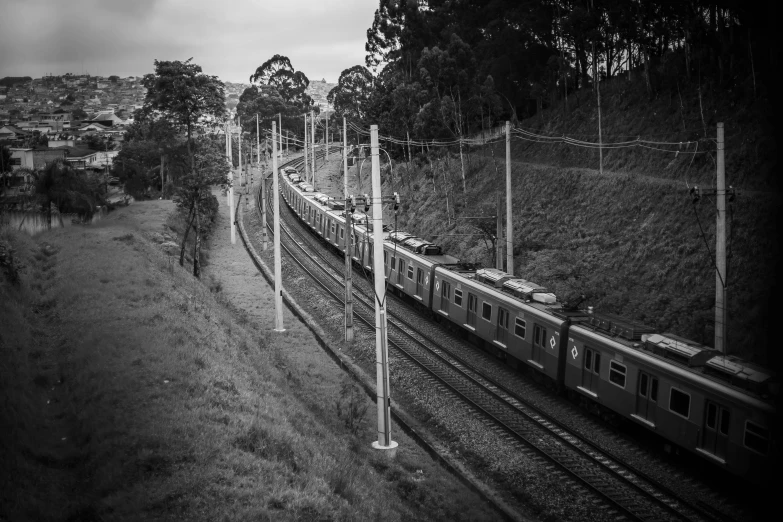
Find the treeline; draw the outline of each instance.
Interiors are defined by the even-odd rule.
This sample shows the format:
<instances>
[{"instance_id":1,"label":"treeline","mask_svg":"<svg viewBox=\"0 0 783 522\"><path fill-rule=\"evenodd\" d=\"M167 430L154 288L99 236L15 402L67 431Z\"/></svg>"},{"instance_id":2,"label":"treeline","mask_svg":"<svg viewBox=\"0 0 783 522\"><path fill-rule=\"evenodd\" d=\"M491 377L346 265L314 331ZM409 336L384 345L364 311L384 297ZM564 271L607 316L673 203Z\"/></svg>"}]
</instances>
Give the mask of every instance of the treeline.
<instances>
[{"instance_id":1,"label":"treeline","mask_svg":"<svg viewBox=\"0 0 783 522\"><path fill-rule=\"evenodd\" d=\"M752 2L691 0L623 0L381 0L372 25L367 32L366 63L345 70L329 97L338 114L361 122L379 124L382 132L405 138L406 134L420 138L455 137L491 127L506 119L520 120L558 102L575 91L593 90L596 81L628 74L643 78L650 98L665 90L696 84L701 88L731 91L733 96L764 97L777 63L771 33L765 30L769 14L765 5Z\"/></svg>"}]
</instances>

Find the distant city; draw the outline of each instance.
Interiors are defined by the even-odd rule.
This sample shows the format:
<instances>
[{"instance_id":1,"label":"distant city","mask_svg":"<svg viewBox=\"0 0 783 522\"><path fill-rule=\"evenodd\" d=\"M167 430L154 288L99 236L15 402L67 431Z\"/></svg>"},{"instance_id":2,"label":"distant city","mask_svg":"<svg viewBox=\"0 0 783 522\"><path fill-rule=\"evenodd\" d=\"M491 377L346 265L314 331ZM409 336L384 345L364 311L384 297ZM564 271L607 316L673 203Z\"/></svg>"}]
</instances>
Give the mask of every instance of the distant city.
<instances>
[{"instance_id":1,"label":"distant city","mask_svg":"<svg viewBox=\"0 0 783 522\"><path fill-rule=\"evenodd\" d=\"M102 170L111 167L113 158L119 153L128 125L133 124L133 111L142 108L146 94L141 76L94 76L87 74L74 75L69 73L61 76L25 77L7 77L0 79L0 147L10 148L12 170L25 169L39 170L52 160L63 159L79 170ZM311 80L308 92L322 113L327 110L327 94L336 84ZM225 82L226 103L229 113L233 117L240 95L251 84ZM29 180L7 180L23 187Z\"/></svg>"}]
</instances>

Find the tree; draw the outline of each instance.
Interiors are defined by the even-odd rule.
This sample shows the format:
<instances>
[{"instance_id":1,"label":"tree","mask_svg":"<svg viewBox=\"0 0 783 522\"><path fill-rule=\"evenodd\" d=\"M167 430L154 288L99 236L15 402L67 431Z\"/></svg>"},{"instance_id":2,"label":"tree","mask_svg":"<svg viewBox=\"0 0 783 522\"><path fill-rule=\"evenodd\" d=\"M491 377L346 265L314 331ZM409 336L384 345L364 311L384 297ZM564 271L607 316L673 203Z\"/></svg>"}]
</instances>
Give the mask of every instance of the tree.
<instances>
[{"instance_id":1,"label":"tree","mask_svg":"<svg viewBox=\"0 0 783 522\"><path fill-rule=\"evenodd\" d=\"M343 116L359 121L363 120L367 114L370 97L373 88L374 78L368 69L359 64L348 69L343 70L336 86L327 94L327 100L334 108L335 116L339 118Z\"/></svg>"},{"instance_id":2,"label":"tree","mask_svg":"<svg viewBox=\"0 0 783 522\"><path fill-rule=\"evenodd\" d=\"M111 83L116 83L119 79L119 77L115 75L112 75L108 77L108 78Z\"/></svg>"},{"instance_id":3,"label":"tree","mask_svg":"<svg viewBox=\"0 0 783 522\"><path fill-rule=\"evenodd\" d=\"M0 194L5 190L7 181L7 174L12 172L11 159L11 152L9 148L5 146L0 146Z\"/></svg>"},{"instance_id":4,"label":"tree","mask_svg":"<svg viewBox=\"0 0 783 522\"><path fill-rule=\"evenodd\" d=\"M43 208L47 213L49 226L51 226L51 207L53 203L60 213L77 213L82 216L91 216L100 200L100 186L96 183L91 183L88 179L66 162L59 160L51 163L36 177L35 186L35 193L42 199L41 204Z\"/></svg>"},{"instance_id":5,"label":"tree","mask_svg":"<svg viewBox=\"0 0 783 522\"><path fill-rule=\"evenodd\" d=\"M225 162L225 170L216 172L197 167L192 133L208 119L217 120L225 115L225 86L217 77L204 74L201 67L191 62L192 58L185 61L155 61L155 73L146 75L142 82L147 91L144 105L146 110L159 111L169 117L173 121L185 127L187 135L187 150L190 163L190 169L188 183L191 188L182 194L193 210L196 234L193 273L195 277L200 277L200 266L201 224L199 203L212 184L218 182L222 185L228 185L228 166Z\"/></svg>"},{"instance_id":6,"label":"tree","mask_svg":"<svg viewBox=\"0 0 783 522\"><path fill-rule=\"evenodd\" d=\"M274 87L286 103L295 105L304 111L311 110L314 104L313 100L306 92L310 82L306 75L300 71L295 71L289 59L285 56L276 54L257 68L254 74L250 76L250 81Z\"/></svg>"},{"instance_id":7,"label":"tree","mask_svg":"<svg viewBox=\"0 0 783 522\"><path fill-rule=\"evenodd\" d=\"M88 118L88 116L84 110L80 107L78 107L73 110L71 114L73 119L76 120L84 120Z\"/></svg>"}]
</instances>

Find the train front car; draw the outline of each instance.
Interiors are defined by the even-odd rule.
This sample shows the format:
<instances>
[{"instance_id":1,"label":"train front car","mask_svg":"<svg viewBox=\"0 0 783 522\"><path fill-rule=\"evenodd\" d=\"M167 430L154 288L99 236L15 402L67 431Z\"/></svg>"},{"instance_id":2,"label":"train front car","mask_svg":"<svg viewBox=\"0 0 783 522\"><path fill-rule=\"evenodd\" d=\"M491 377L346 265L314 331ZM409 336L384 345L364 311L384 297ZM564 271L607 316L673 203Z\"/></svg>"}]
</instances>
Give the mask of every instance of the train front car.
<instances>
[{"instance_id":1,"label":"train front car","mask_svg":"<svg viewBox=\"0 0 783 522\"><path fill-rule=\"evenodd\" d=\"M565 384L571 395L576 395L603 414L615 414L656 433L668 441L701 457L726 471L752 482L761 482L780 456L772 443L776 426L776 412L773 403L774 375L735 357L726 357L713 349L671 334L654 334L650 328L607 314L588 314L569 327Z\"/></svg>"}]
</instances>

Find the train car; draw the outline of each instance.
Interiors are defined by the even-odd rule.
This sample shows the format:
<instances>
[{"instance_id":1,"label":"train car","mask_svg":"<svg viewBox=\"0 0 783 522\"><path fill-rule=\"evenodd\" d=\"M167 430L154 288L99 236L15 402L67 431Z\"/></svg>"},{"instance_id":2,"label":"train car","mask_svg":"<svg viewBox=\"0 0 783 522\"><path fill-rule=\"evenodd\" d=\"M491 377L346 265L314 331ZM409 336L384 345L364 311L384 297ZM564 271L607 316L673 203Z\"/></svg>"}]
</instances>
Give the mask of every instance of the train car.
<instances>
[{"instance_id":1,"label":"train car","mask_svg":"<svg viewBox=\"0 0 783 522\"><path fill-rule=\"evenodd\" d=\"M507 284L515 280L518 286L529 282L522 279L512 277L497 269L467 270L456 267L439 266L434 269L432 296L432 310L469 332L469 336L480 339L488 350L516 367L523 363L538 373L547 377L556 385L562 381L564 368L564 347L569 321L566 316L553 313L562 309L552 294L539 298L541 302L533 301L532 295L526 298L514 294L514 285Z\"/></svg>"},{"instance_id":2,"label":"train car","mask_svg":"<svg viewBox=\"0 0 783 522\"><path fill-rule=\"evenodd\" d=\"M398 231L388 233L388 240L384 245L384 264L390 289L399 296L406 296L418 305L429 309L431 304L431 285L433 269L437 266L451 266L459 264L458 258L444 254L439 246L407 233Z\"/></svg>"},{"instance_id":3,"label":"train car","mask_svg":"<svg viewBox=\"0 0 783 522\"><path fill-rule=\"evenodd\" d=\"M776 413L772 399L775 382L774 376L736 358L724 356L713 349L671 334L650 333L652 329L606 314L589 314L573 324L569 330L565 384L566 388L655 433L674 444L698 455L728 471L752 481L762 477L770 459L779 459L779 454L772 444Z\"/></svg>"}]
</instances>

